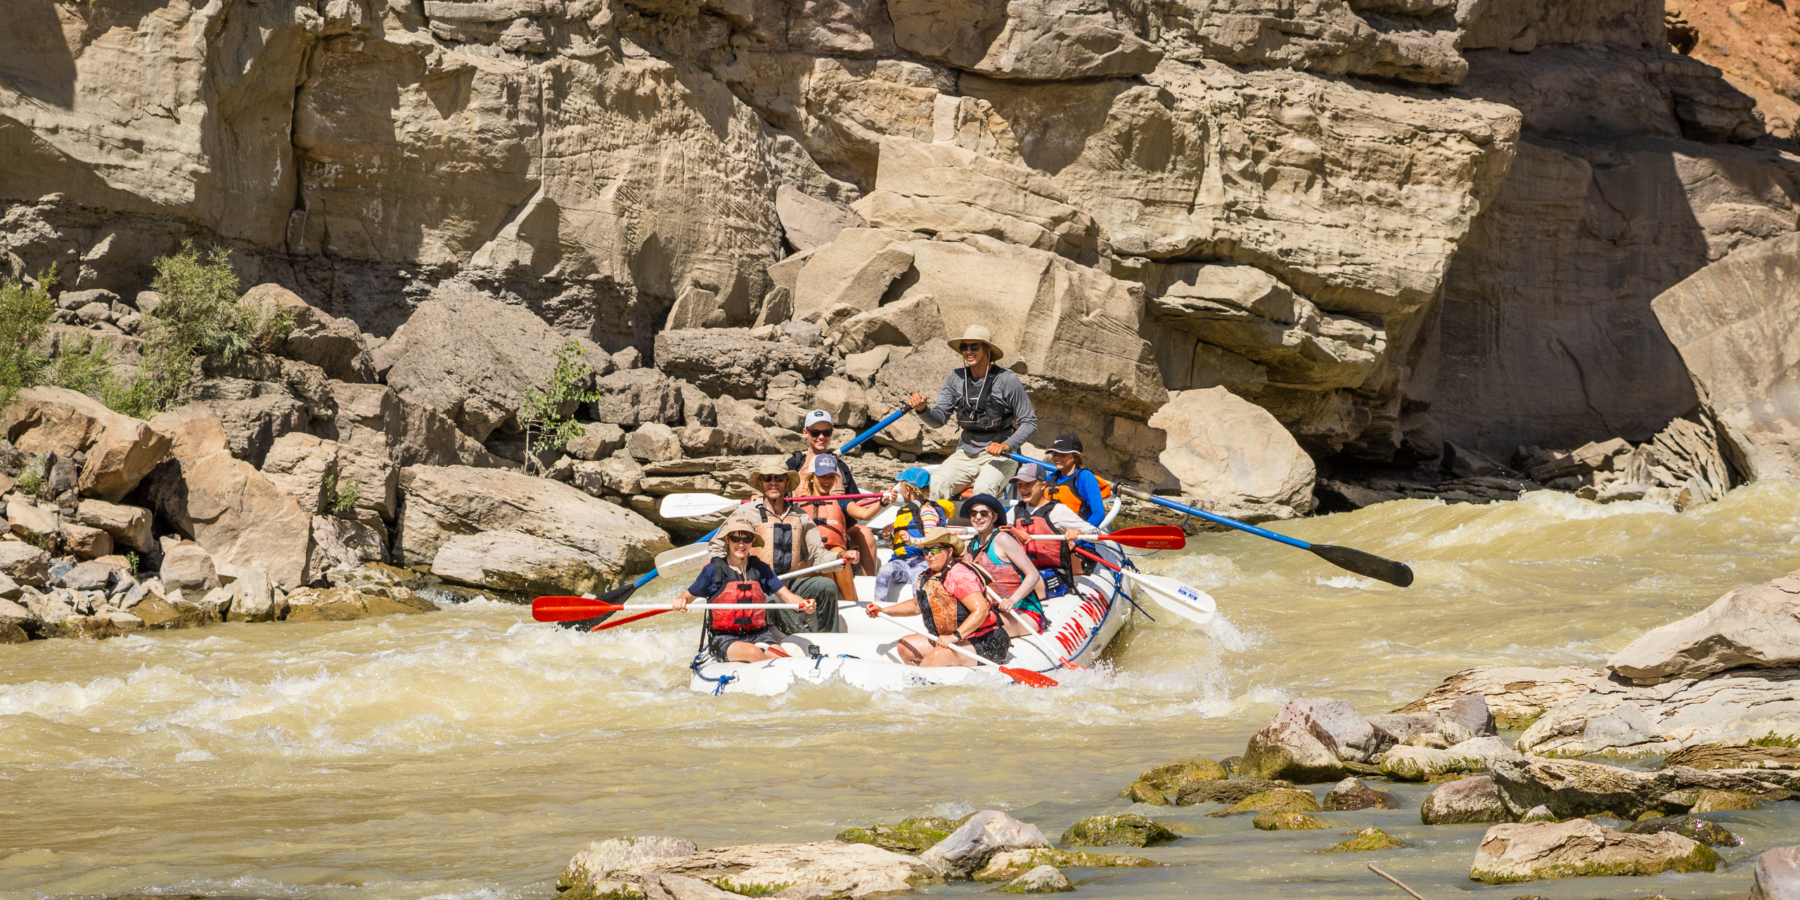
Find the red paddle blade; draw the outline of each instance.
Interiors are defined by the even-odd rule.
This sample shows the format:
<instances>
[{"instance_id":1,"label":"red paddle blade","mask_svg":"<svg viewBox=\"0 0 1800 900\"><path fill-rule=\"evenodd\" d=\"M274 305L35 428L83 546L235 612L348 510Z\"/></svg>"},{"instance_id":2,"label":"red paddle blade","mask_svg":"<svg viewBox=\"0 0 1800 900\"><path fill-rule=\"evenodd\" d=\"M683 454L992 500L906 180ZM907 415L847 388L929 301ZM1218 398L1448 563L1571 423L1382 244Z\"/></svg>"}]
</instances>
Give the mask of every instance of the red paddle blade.
<instances>
[{"instance_id":1,"label":"red paddle blade","mask_svg":"<svg viewBox=\"0 0 1800 900\"><path fill-rule=\"evenodd\" d=\"M1187 543L1185 534L1178 526L1152 525L1124 529L1112 532L1106 539L1125 545L1143 549L1160 550L1177 550L1184 549Z\"/></svg>"},{"instance_id":2,"label":"red paddle blade","mask_svg":"<svg viewBox=\"0 0 1800 900\"><path fill-rule=\"evenodd\" d=\"M559 622L590 618L605 613L618 611L621 606L590 598L569 596L549 596L535 598L532 605L533 619L540 622Z\"/></svg>"},{"instance_id":3,"label":"red paddle blade","mask_svg":"<svg viewBox=\"0 0 1800 900\"><path fill-rule=\"evenodd\" d=\"M593 632L605 630L672 611L673 610L651 610L599 624L587 629Z\"/></svg>"},{"instance_id":4,"label":"red paddle blade","mask_svg":"<svg viewBox=\"0 0 1800 900\"><path fill-rule=\"evenodd\" d=\"M1000 671L1010 677L1017 683L1036 688L1046 688L1059 686L1058 682L1040 673L1013 667L999 666Z\"/></svg>"}]
</instances>

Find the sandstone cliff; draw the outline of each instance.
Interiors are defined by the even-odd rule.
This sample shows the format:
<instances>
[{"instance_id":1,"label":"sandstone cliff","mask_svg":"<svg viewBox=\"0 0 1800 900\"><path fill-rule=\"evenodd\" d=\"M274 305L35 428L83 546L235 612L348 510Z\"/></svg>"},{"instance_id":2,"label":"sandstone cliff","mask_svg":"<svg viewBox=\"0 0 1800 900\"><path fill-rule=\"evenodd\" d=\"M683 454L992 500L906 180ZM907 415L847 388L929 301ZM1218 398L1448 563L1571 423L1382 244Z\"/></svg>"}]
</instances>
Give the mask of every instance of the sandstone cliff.
<instances>
[{"instance_id":1,"label":"sandstone cliff","mask_svg":"<svg viewBox=\"0 0 1800 900\"><path fill-rule=\"evenodd\" d=\"M1666 43L1661 7L1641 0L1565 4L1544 0L1176 0L1160 4L1051 0L307 0L295 3L66 1L26 7L0 35L0 248L27 272L58 262L68 289L141 290L152 260L189 235L233 246L248 283L275 282L385 338L450 288L494 295L608 351L635 350L660 367L664 331L815 323L837 356L889 348L864 379L876 404L937 379L939 338L979 318L996 327L1044 403L1047 431L1080 428L1106 464L1137 480L1172 486L1147 420L1173 392L1223 386L1267 409L1312 453L1404 462L1438 455L1445 435L1490 450L1652 434L1696 402L1680 360L1648 310L1653 296L1740 245L1794 231L1795 159L1763 145L1752 100ZM419 398L483 440L506 412ZM810 402L844 365L799 374ZM772 408L785 369L747 387ZM934 445L917 433L893 436L917 453Z\"/></svg>"}]
</instances>

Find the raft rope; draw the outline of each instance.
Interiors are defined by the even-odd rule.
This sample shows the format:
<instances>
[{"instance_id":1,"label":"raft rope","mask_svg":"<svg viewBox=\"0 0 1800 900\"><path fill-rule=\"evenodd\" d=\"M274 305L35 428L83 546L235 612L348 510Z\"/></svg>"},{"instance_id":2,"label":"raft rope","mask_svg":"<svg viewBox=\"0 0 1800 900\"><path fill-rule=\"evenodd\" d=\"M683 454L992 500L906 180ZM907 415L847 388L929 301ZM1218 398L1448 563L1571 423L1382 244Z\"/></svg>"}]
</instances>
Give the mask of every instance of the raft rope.
<instances>
[{"instance_id":1,"label":"raft rope","mask_svg":"<svg viewBox=\"0 0 1800 900\"><path fill-rule=\"evenodd\" d=\"M717 683L711 694L716 697L721 695L729 683L738 680L739 676L728 673L715 677L706 676L700 670L703 663L710 660L711 650L708 638L711 633L710 626L703 626L701 636L699 649L690 664L690 669L696 677L704 681Z\"/></svg>"},{"instance_id":2,"label":"raft rope","mask_svg":"<svg viewBox=\"0 0 1800 900\"><path fill-rule=\"evenodd\" d=\"M1152 622L1156 621L1124 588L1125 579L1123 572L1114 572L1114 599L1122 597L1133 606L1136 611ZM1132 562L1130 556L1122 553L1121 568L1133 571L1139 571L1138 567Z\"/></svg>"}]
</instances>

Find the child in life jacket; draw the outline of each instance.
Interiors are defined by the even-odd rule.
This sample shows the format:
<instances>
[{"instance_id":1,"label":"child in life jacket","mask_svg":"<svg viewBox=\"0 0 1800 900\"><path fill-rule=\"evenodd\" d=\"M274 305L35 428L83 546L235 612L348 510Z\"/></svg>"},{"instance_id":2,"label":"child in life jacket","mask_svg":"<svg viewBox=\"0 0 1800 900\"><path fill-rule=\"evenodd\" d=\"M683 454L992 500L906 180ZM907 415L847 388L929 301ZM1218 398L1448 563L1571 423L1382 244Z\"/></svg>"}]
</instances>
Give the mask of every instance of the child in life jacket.
<instances>
[{"instance_id":1,"label":"child in life jacket","mask_svg":"<svg viewBox=\"0 0 1800 900\"><path fill-rule=\"evenodd\" d=\"M857 554L854 570L855 575L876 575L879 561L872 529L862 523L878 514L882 507L873 501L824 500L796 504L816 523L827 548L833 550L854 550ZM814 456L802 484L817 492L814 496L833 496L847 492L841 475L845 471L840 459L833 454L824 453Z\"/></svg>"},{"instance_id":2,"label":"child in life jacket","mask_svg":"<svg viewBox=\"0 0 1800 900\"><path fill-rule=\"evenodd\" d=\"M951 501L927 500L930 484L930 473L919 467L911 467L899 473L896 484L879 501L882 506L895 503L903 504L891 527L890 544L893 558L877 573L872 599L878 602L889 602L896 584L912 584L925 567L924 555L919 545L925 534L946 524L954 508Z\"/></svg>"},{"instance_id":3,"label":"child in life jacket","mask_svg":"<svg viewBox=\"0 0 1800 900\"><path fill-rule=\"evenodd\" d=\"M1066 433L1059 436L1049 450L1050 461L1056 465L1057 471L1048 478L1049 495L1068 507L1089 524L1096 526L1106 519L1105 500L1110 497L1112 487L1083 466L1083 443L1077 435Z\"/></svg>"},{"instance_id":4,"label":"child in life jacket","mask_svg":"<svg viewBox=\"0 0 1800 900\"><path fill-rule=\"evenodd\" d=\"M716 659L733 662L753 662L789 656L778 647L787 635L773 625L767 612L756 607L769 602L793 603L809 612L814 602L788 591L769 564L750 555L750 551L763 543L754 523L747 519L734 517L723 528L727 551L724 557L712 559L688 588L671 603L676 610L683 610L696 599L715 604L729 604L739 608L705 610L704 629L706 644Z\"/></svg>"},{"instance_id":5,"label":"child in life jacket","mask_svg":"<svg viewBox=\"0 0 1800 900\"><path fill-rule=\"evenodd\" d=\"M983 571L962 558L963 545L961 539L945 528L930 530L919 544L927 564L917 581L914 598L884 608L872 603L867 607L869 617L920 615L928 635L908 635L900 640L898 652L905 664L922 667L974 666L976 662L950 648L955 643L995 663L1005 662L1010 656L1010 640L986 594L988 583Z\"/></svg>"}]
</instances>

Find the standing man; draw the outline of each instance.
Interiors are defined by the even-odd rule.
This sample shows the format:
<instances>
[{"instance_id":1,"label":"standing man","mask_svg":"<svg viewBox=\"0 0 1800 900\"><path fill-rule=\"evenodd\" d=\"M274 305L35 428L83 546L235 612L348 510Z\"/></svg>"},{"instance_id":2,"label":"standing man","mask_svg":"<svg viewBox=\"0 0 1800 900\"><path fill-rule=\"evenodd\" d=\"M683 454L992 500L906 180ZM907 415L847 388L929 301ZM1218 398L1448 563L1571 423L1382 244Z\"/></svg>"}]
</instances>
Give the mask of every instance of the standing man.
<instances>
[{"instance_id":1,"label":"standing man","mask_svg":"<svg viewBox=\"0 0 1800 900\"><path fill-rule=\"evenodd\" d=\"M976 493L999 494L1018 466L1009 457L1036 433L1037 417L1020 380L1013 372L995 365L1005 354L992 340L988 328L972 325L961 338L948 340L949 346L961 354L966 366L949 374L934 404L928 407L924 395L915 391L906 403L934 428L943 426L953 414L962 431L956 450L938 467L931 480L932 499L955 499L971 485Z\"/></svg>"}]
</instances>

